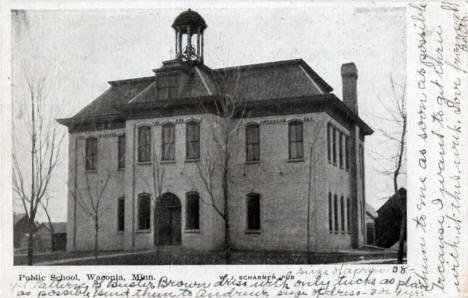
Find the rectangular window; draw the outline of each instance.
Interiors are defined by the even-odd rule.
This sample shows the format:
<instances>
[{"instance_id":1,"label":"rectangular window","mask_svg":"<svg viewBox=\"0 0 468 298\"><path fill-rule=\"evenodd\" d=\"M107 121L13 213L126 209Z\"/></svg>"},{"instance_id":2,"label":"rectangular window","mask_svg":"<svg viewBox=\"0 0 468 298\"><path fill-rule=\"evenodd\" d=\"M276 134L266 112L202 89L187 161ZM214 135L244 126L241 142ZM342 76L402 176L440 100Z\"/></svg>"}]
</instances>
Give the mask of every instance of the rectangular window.
<instances>
[{"instance_id":1,"label":"rectangular window","mask_svg":"<svg viewBox=\"0 0 468 298\"><path fill-rule=\"evenodd\" d=\"M332 128L330 124L328 124L327 127L327 152L328 162L331 162L331 141L332 143L331 136L331 130Z\"/></svg>"},{"instance_id":2,"label":"rectangular window","mask_svg":"<svg viewBox=\"0 0 468 298\"><path fill-rule=\"evenodd\" d=\"M336 140L337 136L337 132L335 128L333 128L333 137L332 135L333 140L332 142L333 164L336 165L337 161L337 149L336 151L337 144Z\"/></svg>"},{"instance_id":3,"label":"rectangular window","mask_svg":"<svg viewBox=\"0 0 468 298\"><path fill-rule=\"evenodd\" d=\"M352 208L350 198L347 198L347 227L348 233L351 233L351 212Z\"/></svg>"},{"instance_id":4,"label":"rectangular window","mask_svg":"<svg viewBox=\"0 0 468 298\"><path fill-rule=\"evenodd\" d=\"M125 135L120 135L118 138L118 168L121 169L125 168L125 154L126 148Z\"/></svg>"},{"instance_id":5,"label":"rectangular window","mask_svg":"<svg viewBox=\"0 0 468 298\"><path fill-rule=\"evenodd\" d=\"M200 157L200 126L198 122L190 122L186 124L186 159L190 160L191 159L199 159Z\"/></svg>"},{"instance_id":6,"label":"rectangular window","mask_svg":"<svg viewBox=\"0 0 468 298\"><path fill-rule=\"evenodd\" d=\"M248 125L246 128L246 160L249 161L256 161L260 160L260 151L259 144L260 146L259 133L259 126L257 125Z\"/></svg>"},{"instance_id":7,"label":"rectangular window","mask_svg":"<svg viewBox=\"0 0 468 298\"><path fill-rule=\"evenodd\" d=\"M344 159L343 156L344 136L342 133L339 133L339 164L340 168L343 168Z\"/></svg>"},{"instance_id":8,"label":"rectangular window","mask_svg":"<svg viewBox=\"0 0 468 298\"><path fill-rule=\"evenodd\" d=\"M338 214L338 199L336 193L334 196L334 222L335 232L337 232L339 231Z\"/></svg>"},{"instance_id":9,"label":"rectangular window","mask_svg":"<svg viewBox=\"0 0 468 298\"><path fill-rule=\"evenodd\" d=\"M253 231L260 230L260 196L257 194L251 194L247 196L247 226L248 230Z\"/></svg>"},{"instance_id":10,"label":"rectangular window","mask_svg":"<svg viewBox=\"0 0 468 298\"><path fill-rule=\"evenodd\" d=\"M344 234L345 230L345 213L344 198L345 197L341 196L340 201L341 220L341 230Z\"/></svg>"},{"instance_id":11,"label":"rectangular window","mask_svg":"<svg viewBox=\"0 0 468 298\"><path fill-rule=\"evenodd\" d=\"M189 193L186 197L186 229L191 230L199 230L200 226L199 225L199 195L196 193Z\"/></svg>"},{"instance_id":12,"label":"rectangular window","mask_svg":"<svg viewBox=\"0 0 468 298\"><path fill-rule=\"evenodd\" d=\"M363 177L364 170L363 161L363 150L362 145L359 145L359 169L360 173L359 171L361 177Z\"/></svg>"},{"instance_id":13,"label":"rectangular window","mask_svg":"<svg viewBox=\"0 0 468 298\"><path fill-rule=\"evenodd\" d=\"M361 205L361 231L364 235L365 231L365 205L363 202Z\"/></svg>"},{"instance_id":14,"label":"rectangular window","mask_svg":"<svg viewBox=\"0 0 468 298\"><path fill-rule=\"evenodd\" d=\"M172 124L167 124L162 126L162 160L175 160L175 126Z\"/></svg>"},{"instance_id":15,"label":"rectangular window","mask_svg":"<svg viewBox=\"0 0 468 298\"><path fill-rule=\"evenodd\" d=\"M162 99L175 98L177 94L176 95L177 87L177 77L175 76L167 76L163 77L158 77L157 82L157 98Z\"/></svg>"},{"instance_id":16,"label":"rectangular window","mask_svg":"<svg viewBox=\"0 0 468 298\"><path fill-rule=\"evenodd\" d=\"M346 170L349 170L350 166L350 141L349 136L345 136L345 162Z\"/></svg>"},{"instance_id":17,"label":"rectangular window","mask_svg":"<svg viewBox=\"0 0 468 298\"><path fill-rule=\"evenodd\" d=\"M97 138L91 137L86 139L86 170L90 171L97 170L97 154L98 150L97 149Z\"/></svg>"},{"instance_id":18,"label":"rectangular window","mask_svg":"<svg viewBox=\"0 0 468 298\"><path fill-rule=\"evenodd\" d=\"M138 207L138 229L142 230L146 230L150 229L150 220L151 206L150 199L149 195L145 194L139 196Z\"/></svg>"},{"instance_id":19,"label":"rectangular window","mask_svg":"<svg viewBox=\"0 0 468 298\"><path fill-rule=\"evenodd\" d=\"M332 200L332 195L329 191L328 196L328 211L329 227L329 231L332 232L333 230L333 220L332 213L333 215Z\"/></svg>"},{"instance_id":20,"label":"rectangular window","mask_svg":"<svg viewBox=\"0 0 468 298\"><path fill-rule=\"evenodd\" d=\"M289 159L293 160L296 159L303 159L303 124L300 122L291 122L288 127L289 131Z\"/></svg>"},{"instance_id":21,"label":"rectangular window","mask_svg":"<svg viewBox=\"0 0 468 298\"><path fill-rule=\"evenodd\" d=\"M147 126L143 126L138 128L138 161L141 162L145 162L150 161L151 157L151 127Z\"/></svg>"},{"instance_id":22,"label":"rectangular window","mask_svg":"<svg viewBox=\"0 0 468 298\"><path fill-rule=\"evenodd\" d=\"M117 221L118 231L124 231L125 221L125 201L123 197L118 199Z\"/></svg>"}]
</instances>

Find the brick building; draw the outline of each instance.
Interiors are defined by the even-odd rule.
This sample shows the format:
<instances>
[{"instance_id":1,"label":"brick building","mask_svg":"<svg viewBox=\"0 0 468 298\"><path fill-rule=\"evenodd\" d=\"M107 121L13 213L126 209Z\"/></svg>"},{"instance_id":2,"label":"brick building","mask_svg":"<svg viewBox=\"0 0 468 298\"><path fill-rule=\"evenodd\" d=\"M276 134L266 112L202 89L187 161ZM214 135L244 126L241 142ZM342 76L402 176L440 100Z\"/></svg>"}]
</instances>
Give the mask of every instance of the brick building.
<instances>
[{"instance_id":1,"label":"brick building","mask_svg":"<svg viewBox=\"0 0 468 298\"><path fill-rule=\"evenodd\" d=\"M343 64L341 70L343 82L343 101L334 95L330 86L301 59L217 69L210 68L203 63L203 32L208 26L198 13L188 10L174 20L176 59L163 62L162 68L154 69L154 76L109 82L110 88L72 117L57 120L69 129L69 184L67 235L67 250L88 250L94 247L94 219L91 202L100 202L99 249L146 249L161 245L181 245L188 248L203 250L221 249L225 242L225 222L221 214L229 217L229 242L234 249L246 249L331 251L360 246L365 243L364 138L374 131L358 117L357 87L357 69L353 63ZM216 142L227 127L234 128L228 145ZM223 152L230 153L226 166L218 160L225 161ZM229 174L222 175L226 167Z\"/></svg>"}]
</instances>

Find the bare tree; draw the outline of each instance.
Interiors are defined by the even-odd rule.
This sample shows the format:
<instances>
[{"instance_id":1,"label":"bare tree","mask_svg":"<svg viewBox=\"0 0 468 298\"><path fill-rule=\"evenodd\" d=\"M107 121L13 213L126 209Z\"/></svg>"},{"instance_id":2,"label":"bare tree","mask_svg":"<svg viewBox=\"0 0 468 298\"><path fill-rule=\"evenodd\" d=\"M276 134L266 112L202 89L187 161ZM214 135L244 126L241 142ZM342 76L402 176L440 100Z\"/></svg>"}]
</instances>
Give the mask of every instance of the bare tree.
<instances>
[{"instance_id":1,"label":"bare tree","mask_svg":"<svg viewBox=\"0 0 468 298\"><path fill-rule=\"evenodd\" d=\"M53 249L53 243L54 233L55 233L51 218L51 216L49 210L49 206L50 196L46 196L45 202L44 200L41 200L40 205L45 214L46 215L49 227L49 229L51 237L51 246Z\"/></svg>"},{"instance_id":2,"label":"bare tree","mask_svg":"<svg viewBox=\"0 0 468 298\"><path fill-rule=\"evenodd\" d=\"M215 97L209 102L200 101L199 105L202 113L214 114L214 121L208 121L210 126L209 133L210 142L209 150L197 164L198 173L209 196L209 202L203 201L210 205L221 218L223 220L225 229L224 234L225 260L227 264L231 263L231 241L230 237L229 202L230 198L229 187L232 175L232 168L235 163L236 155L235 142L247 112L246 103L239 95L240 90L239 85L241 77L241 70L238 68L220 70L214 74L221 96ZM222 193L222 207L216 201L216 189L221 189ZM227 91L228 82L230 87Z\"/></svg>"},{"instance_id":3,"label":"bare tree","mask_svg":"<svg viewBox=\"0 0 468 298\"><path fill-rule=\"evenodd\" d=\"M23 113L19 120L14 117L14 127L19 131L25 128L28 138L19 140L14 137L13 156L13 189L16 198L20 201L29 221L28 246L28 264L32 266L34 249L33 244L33 237L35 230L35 221L38 209L47 193L53 172L59 160L61 147L65 135L58 131L57 127L53 120L54 110L50 108L51 103L47 101L47 87L45 77L36 77L29 75L24 71L27 90L27 94L21 108L29 109L29 113ZM25 141L28 143L23 146L20 145L20 141ZM30 154L24 155L22 150L26 151Z\"/></svg>"},{"instance_id":4,"label":"bare tree","mask_svg":"<svg viewBox=\"0 0 468 298\"><path fill-rule=\"evenodd\" d=\"M108 183L111 177L110 171L108 171L101 177L97 176L95 180L94 185L90 180L90 175L97 175L97 173L86 173L84 174L86 181L84 188L84 190L77 187L76 189L70 192L77 203L84 213L86 215L90 218L93 224L95 234L94 235L94 255L97 259L99 248L99 240L100 220L104 215L110 200L106 199L105 193L108 187Z\"/></svg>"},{"instance_id":5,"label":"bare tree","mask_svg":"<svg viewBox=\"0 0 468 298\"><path fill-rule=\"evenodd\" d=\"M389 154L373 152L382 163L380 172L392 178L393 190L396 196L400 206L400 210L402 218L399 235L399 241L398 262L402 263L403 259L404 244L406 240L406 197L400 193L399 178L405 174L406 150L407 117L406 110L406 85L399 86L394 81L391 75L390 80L391 94L387 95L389 100L384 101L379 98L379 100L386 113L386 116L376 116L377 119L381 121L385 128L380 127L376 129L390 144L394 151Z\"/></svg>"}]
</instances>

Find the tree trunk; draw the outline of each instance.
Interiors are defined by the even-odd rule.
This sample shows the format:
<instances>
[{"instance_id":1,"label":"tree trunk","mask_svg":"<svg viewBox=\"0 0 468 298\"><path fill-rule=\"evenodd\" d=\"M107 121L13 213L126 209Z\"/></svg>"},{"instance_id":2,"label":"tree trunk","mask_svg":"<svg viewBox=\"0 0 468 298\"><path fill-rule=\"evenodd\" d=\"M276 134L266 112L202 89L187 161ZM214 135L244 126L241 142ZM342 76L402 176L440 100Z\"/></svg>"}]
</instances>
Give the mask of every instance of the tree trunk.
<instances>
[{"instance_id":1,"label":"tree trunk","mask_svg":"<svg viewBox=\"0 0 468 298\"><path fill-rule=\"evenodd\" d=\"M94 253L94 257L97 258L98 254L98 233L99 227L98 222L98 218L99 217L95 216L95 238Z\"/></svg>"},{"instance_id":2,"label":"tree trunk","mask_svg":"<svg viewBox=\"0 0 468 298\"><path fill-rule=\"evenodd\" d=\"M32 265L33 263L33 253L34 249L33 245L34 245L33 241L34 229L34 219L30 218L29 221L29 233L28 238L27 257L28 265Z\"/></svg>"},{"instance_id":3,"label":"tree trunk","mask_svg":"<svg viewBox=\"0 0 468 298\"><path fill-rule=\"evenodd\" d=\"M225 244L225 263L227 264L231 264L231 256L230 233L230 227L229 223L228 204L228 165L229 161L228 157L228 153L225 153L224 163L222 187L223 187L224 205L224 212L225 234L224 240Z\"/></svg>"}]
</instances>

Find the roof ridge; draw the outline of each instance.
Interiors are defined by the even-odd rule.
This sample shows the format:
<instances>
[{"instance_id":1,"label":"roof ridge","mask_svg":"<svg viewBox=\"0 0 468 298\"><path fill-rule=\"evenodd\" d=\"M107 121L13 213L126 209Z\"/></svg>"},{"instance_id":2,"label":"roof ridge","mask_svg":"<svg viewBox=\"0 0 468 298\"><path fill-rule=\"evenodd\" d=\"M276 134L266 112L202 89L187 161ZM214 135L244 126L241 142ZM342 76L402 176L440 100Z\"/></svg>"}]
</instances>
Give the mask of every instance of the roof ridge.
<instances>
[{"instance_id":1,"label":"roof ridge","mask_svg":"<svg viewBox=\"0 0 468 298\"><path fill-rule=\"evenodd\" d=\"M302 58L298 58L296 59L282 60L270 62L266 62L250 64L220 68L212 69L212 71L215 71L228 70L228 71L241 69L248 68L262 68L272 66L279 66L287 64L305 63L305 62Z\"/></svg>"},{"instance_id":2,"label":"roof ridge","mask_svg":"<svg viewBox=\"0 0 468 298\"><path fill-rule=\"evenodd\" d=\"M154 76L147 76L145 77L140 77L127 79L117 80L109 81L107 82L111 85L117 85L126 83L139 82L153 79L156 77Z\"/></svg>"}]
</instances>

